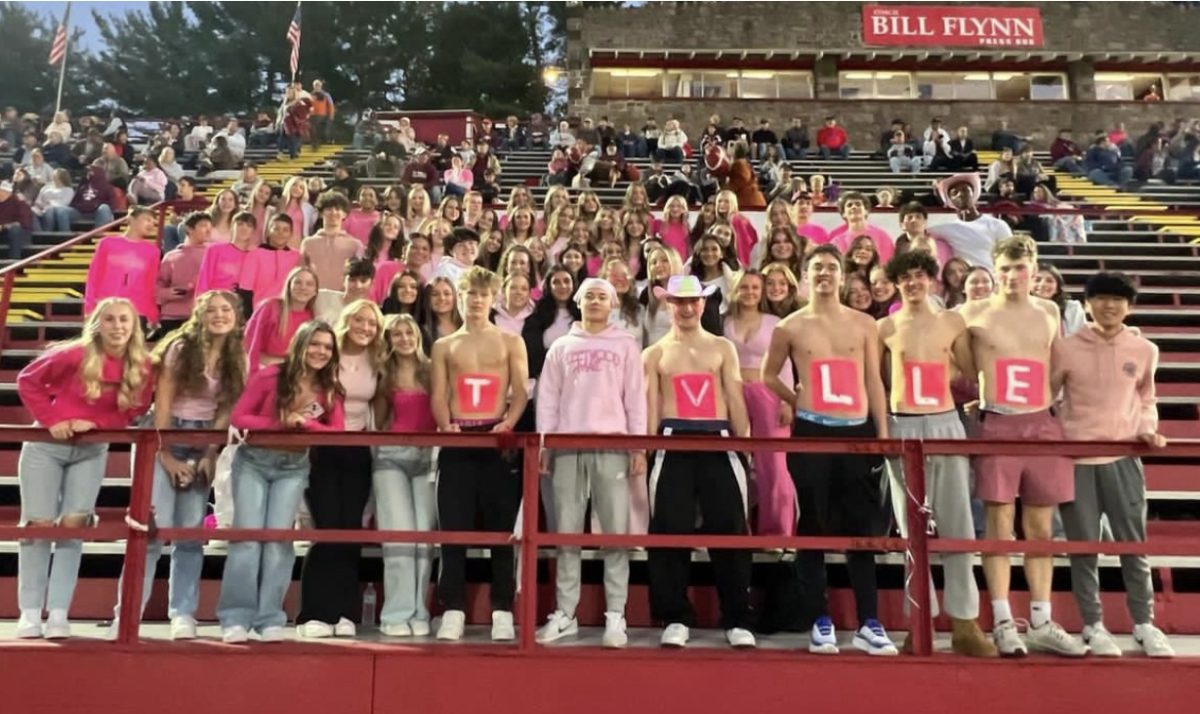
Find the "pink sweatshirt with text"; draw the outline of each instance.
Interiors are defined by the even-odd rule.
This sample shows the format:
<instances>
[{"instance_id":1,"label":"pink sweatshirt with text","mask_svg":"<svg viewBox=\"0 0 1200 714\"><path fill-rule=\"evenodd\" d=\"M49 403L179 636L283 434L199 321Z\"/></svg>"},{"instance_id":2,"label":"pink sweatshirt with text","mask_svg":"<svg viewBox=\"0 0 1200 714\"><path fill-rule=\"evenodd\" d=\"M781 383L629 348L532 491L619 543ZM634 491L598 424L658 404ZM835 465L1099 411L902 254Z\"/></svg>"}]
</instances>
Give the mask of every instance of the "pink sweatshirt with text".
<instances>
[{"instance_id":1,"label":"pink sweatshirt with text","mask_svg":"<svg viewBox=\"0 0 1200 714\"><path fill-rule=\"evenodd\" d=\"M148 359L144 365L145 373L142 390L130 408L122 410L117 405L118 390L124 371L124 360L105 356L101 372L101 395L94 401L87 400L80 372L85 350L81 344L51 349L22 369L17 378L17 390L22 402L38 424L49 427L67 420L78 419L93 422L99 429L120 429L128 427L134 419L146 412L151 404L155 382L152 363Z\"/></svg>"},{"instance_id":2,"label":"pink sweatshirt with text","mask_svg":"<svg viewBox=\"0 0 1200 714\"><path fill-rule=\"evenodd\" d=\"M634 338L618 326L610 326L596 335L586 332L580 323L575 323L568 334L554 341L547 353L539 381L536 405L537 427L540 432L553 433L645 434L647 425L647 408L640 346Z\"/></svg>"},{"instance_id":3,"label":"pink sweatshirt with text","mask_svg":"<svg viewBox=\"0 0 1200 714\"><path fill-rule=\"evenodd\" d=\"M276 392L281 365L273 365L260 370L250 377L231 414L231 425L239 429L270 430L285 429L279 420ZM330 405L323 395L319 395L316 401L323 412L319 417L307 420L302 428L307 431L318 431L335 432L344 430L344 406L341 396L335 396Z\"/></svg>"},{"instance_id":4,"label":"pink sweatshirt with text","mask_svg":"<svg viewBox=\"0 0 1200 714\"><path fill-rule=\"evenodd\" d=\"M1099 441L1104 440L1132 440L1141 434L1157 432L1158 420L1154 379L1160 353L1156 345L1140 335L1138 329L1126 327L1111 340L1106 339L1089 326L1054 343L1052 360L1055 383L1062 383L1062 407L1058 412L1067 440ZM1120 457L1099 457L1076 460L1084 465L1116 462Z\"/></svg>"},{"instance_id":5,"label":"pink sweatshirt with text","mask_svg":"<svg viewBox=\"0 0 1200 714\"><path fill-rule=\"evenodd\" d=\"M84 308L85 314L91 314L99 301L111 297L122 297L131 301L140 316L144 317L151 323L157 322L159 313L158 309L156 287L160 257L159 250L155 241L131 239L120 234L100 239L88 271L85 290Z\"/></svg>"}]
</instances>

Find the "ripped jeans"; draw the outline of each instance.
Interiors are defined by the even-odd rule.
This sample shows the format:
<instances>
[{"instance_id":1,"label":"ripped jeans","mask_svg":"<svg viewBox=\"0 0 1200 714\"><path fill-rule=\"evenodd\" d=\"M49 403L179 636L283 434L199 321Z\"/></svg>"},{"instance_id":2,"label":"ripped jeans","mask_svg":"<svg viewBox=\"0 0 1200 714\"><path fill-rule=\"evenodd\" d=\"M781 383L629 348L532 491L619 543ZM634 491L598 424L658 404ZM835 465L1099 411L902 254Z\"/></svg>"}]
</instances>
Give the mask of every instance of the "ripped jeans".
<instances>
[{"instance_id":1,"label":"ripped jeans","mask_svg":"<svg viewBox=\"0 0 1200 714\"><path fill-rule=\"evenodd\" d=\"M19 456L18 475L21 503L20 525L57 524L65 517L82 516L94 521L95 506L107 465L108 444L78 444L67 442L29 442L24 445ZM73 539L52 542L45 540L21 540L19 547L18 576L19 608L25 610L69 610L76 586L82 551L82 541Z\"/></svg>"}]
</instances>

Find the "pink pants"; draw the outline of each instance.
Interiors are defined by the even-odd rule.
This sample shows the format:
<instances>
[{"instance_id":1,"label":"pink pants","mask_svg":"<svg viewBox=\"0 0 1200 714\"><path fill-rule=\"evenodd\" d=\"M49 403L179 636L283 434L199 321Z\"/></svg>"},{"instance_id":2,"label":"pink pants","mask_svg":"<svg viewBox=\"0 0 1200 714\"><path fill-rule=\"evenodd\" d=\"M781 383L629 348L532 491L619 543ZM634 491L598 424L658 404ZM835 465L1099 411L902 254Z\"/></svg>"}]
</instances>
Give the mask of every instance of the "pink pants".
<instances>
[{"instance_id":1,"label":"pink pants","mask_svg":"<svg viewBox=\"0 0 1200 714\"><path fill-rule=\"evenodd\" d=\"M753 468L758 502L758 521L755 533L761 535L793 535L796 523L796 497L793 483L786 464L786 456L783 452L755 451ZM744 397L748 412L752 437L790 437L790 428L778 424L780 400L763 382L745 382L744 387Z\"/></svg>"}]
</instances>

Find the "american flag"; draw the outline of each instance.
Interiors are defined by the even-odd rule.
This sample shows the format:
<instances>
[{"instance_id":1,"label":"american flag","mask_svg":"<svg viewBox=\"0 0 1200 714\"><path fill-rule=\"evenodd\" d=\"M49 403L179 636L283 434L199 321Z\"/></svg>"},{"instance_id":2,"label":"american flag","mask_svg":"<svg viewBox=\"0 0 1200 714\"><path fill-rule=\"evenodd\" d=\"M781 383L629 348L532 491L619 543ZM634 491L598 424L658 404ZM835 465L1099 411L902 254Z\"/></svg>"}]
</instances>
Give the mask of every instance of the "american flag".
<instances>
[{"instance_id":1,"label":"american flag","mask_svg":"<svg viewBox=\"0 0 1200 714\"><path fill-rule=\"evenodd\" d=\"M298 70L299 58L299 51L301 39L301 10L298 2L295 12L287 32L287 38L291 45L290 66L291 74L294 79Z\"/></svg>"},{"instance_id":2,"label":"american flag","mask_svg":"<svg viewBox=\"0 0 1200 714\"><path fill-rule=\"evenodd\" d=\"M49 65L55 65L62 61L65 57L68 41L66 24L64 16L64 21L58 25L53 41L49 57Z\"/></svg>"}]
</instances>

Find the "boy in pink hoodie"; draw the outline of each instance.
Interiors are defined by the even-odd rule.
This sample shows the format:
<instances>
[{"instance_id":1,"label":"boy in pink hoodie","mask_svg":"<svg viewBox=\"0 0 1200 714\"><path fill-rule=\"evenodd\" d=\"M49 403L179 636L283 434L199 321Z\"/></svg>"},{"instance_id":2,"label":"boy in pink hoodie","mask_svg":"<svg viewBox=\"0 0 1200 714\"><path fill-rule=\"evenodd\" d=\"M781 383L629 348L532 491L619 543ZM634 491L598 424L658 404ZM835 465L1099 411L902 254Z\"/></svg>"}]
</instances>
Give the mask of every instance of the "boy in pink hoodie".
<instances>
[{"instance_id":1,"label":"boy in pink hoodie","mask_svg":"<svg viewBox=\"0 0 1200 714\"><path fill-rule=\"evenodd\" d=\"M1101 272L1089 278L1085 288L1086 302L1094 321L1087 327L1054 343L1052 381L1054 393L1062 389L1061 419L1065 437L1070 440L1125 441L1138 440L1152 448L1162 448L1168 441L1159 433L1154 380L1158 361L1158 347L1124 323L1137 298L1133 282L1121 273ZM1106 515L1116 541L1146 541L1145 477L1141 459L1131 456L1076 459L1075 464L1075 501L1060 505L1065 531L1070 540L1099 541L1101 517ZM1174 657L1174 652L1164 633L1153 624L1153 586L1147 557L1129 554L1120 557L1135 642L1150 657ZM1095 656L1121 657L1121 650L1103 624L1096 555L1071 555L1072 590L1084 622L1083 639Z\"/></svg>"},{"instance_id":2,"label":"boy in pink hoodie","mask_svg":"<svg viewBox=\"0 0 1200 714\"><path fill-rule=\"evenodd\" d=\"M590 278L583 281L575 296L583 314L583 323L575 323L568 334L555 342L547 353L539 382L536 404L538 432L545 433L645 434L647 407L640 346L634 338L618 326L610 326L608 317L618 302L615 288L604 279ZM592 498L592 507L605 533L621 534L629 532L631 480L641 479L645 493L646 455L641 451L563 451L541 454L542 472L553 474L554 505L560 532L582 533L589 492ZM558 548L557 587L557 609L538 633L538 642L551 642L579 632L575 612L580 596L580 552L578 547ZM627 641L624 615L628 586L629 562L626 550L606 550L605 559L606 626L602 641L605 647L623 647Z\"/></svg>"},{"instance_id":3,"label":"boy in pink hoodie","mask_svg":"<svg viewBox=\"0 0 1200 714\"><path fill-rule=\"evenodd\" d=\"M131 209L125 234L109 236L100 240L89 268L85 287L84 314L89 315L103 298L121 297L129 300L145 323L156 323L158 319L158 307L156 299L156 284L160 256L157 244L157 223L155 210L145 207Z\"/></svg>"},{"instance_id":4,"label":"boy in pink hoodie","mask_svg":"<svg viewBox=\"0 0 1200 714\"><path fill-rule=\"evenodd\" d=\"M279 213L272 218L263 244L253 250L245 257L238 282L239 290L248 295L254 309L269 299L280 295L287 277L291 270L299 264L300 252L290 248L294 234L293 220L287 213Z\"/></svg>"},{"instance_id":5,"label":"boy in pink hoodie","mask_svg":"<svg viewBox=\"0 0 1200 714\"><path fill-rule=\"evenodd\" d=\"M192 212L181 223L185 236L184 242L164 256L158 270L157 283L157 300L160 311L158 335L164 335L183 325L190 316L193 308L197 278L211 232L212 222L210 215L203 212Z\"/></svg>"},{"instance_id":6,"label":"boy in pink hoodie","mask_svg":"<svg viewBox=\"0 0 1200 714\"><path fill-rule=\"evenodd\" d=\"M229 243L212 243L206 249L196 281L195 294L202 294L211 290L239 291L243 265L246 258L254 248L257 236L257 219L248 211L241 211L233 217L233 240ZM251 310L248 303L243 305L243 311L248 314Z\"/></svg>"}]
</instances>

